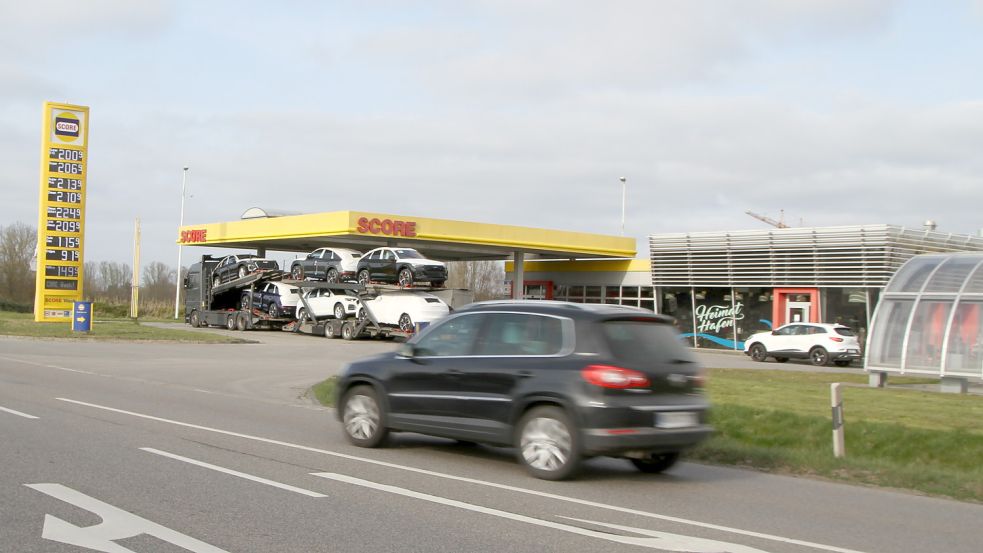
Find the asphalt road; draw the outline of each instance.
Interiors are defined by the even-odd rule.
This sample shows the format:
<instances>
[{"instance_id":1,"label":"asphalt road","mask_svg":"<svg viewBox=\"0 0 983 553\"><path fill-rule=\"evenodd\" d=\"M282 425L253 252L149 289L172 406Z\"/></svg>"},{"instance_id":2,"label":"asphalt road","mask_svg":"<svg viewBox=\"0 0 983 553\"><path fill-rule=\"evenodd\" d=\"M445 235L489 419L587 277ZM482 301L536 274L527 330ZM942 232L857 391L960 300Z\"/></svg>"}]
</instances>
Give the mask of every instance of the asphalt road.
<instances>
[{"instance_id":1,"label":"asphalt road","mask_svg":"<svg viewBox=\"0 0 983 553\"><path fill-rule=\"evenodd\" d=\"M367 450L348 446L332 414L303 395L309 385L337 371L346 360L396 347L386 342L353 342L273 333L253 334L264 343L231 345L148 344L0 339L0 551L13 553L105 551L112 552L509 551L604 551L787 552L977 552L982 506L882 490L684 462L660 477L641 475L623 460L592 459L578 481L554 483L528 478L508 449L474 447L413 435L398 435L389 449Z\"/></svg>"}]
</instances>

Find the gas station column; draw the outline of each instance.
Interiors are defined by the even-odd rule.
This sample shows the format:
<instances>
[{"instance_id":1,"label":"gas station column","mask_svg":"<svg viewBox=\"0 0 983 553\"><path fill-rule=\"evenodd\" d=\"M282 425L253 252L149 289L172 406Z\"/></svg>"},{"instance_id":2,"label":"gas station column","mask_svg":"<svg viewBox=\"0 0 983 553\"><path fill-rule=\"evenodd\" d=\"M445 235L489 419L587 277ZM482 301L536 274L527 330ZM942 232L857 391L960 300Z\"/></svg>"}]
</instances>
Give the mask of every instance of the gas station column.
<instances>
[{"instance_id":1,"label":"gas station column","mask_svg":"<svg viewBox=\"0 0 983 553\"><path fill-rule=\"evenodd\" d=\"M260 247L262 248L257 248L257 257L264 258L265 258L266 254L266 248L264 247Z\"/></svg>"},{"instance_id":2,"label":"gas station column","mask_svg":"<svg viewBox=\"0 0 983 553\"><path fill-rule=\"evenodd\" d=\"M524 299L524 252L516 251L513 255L513 268L514 266L513 278L512 295L513 299Z\"/></svg>"}]
</instances>

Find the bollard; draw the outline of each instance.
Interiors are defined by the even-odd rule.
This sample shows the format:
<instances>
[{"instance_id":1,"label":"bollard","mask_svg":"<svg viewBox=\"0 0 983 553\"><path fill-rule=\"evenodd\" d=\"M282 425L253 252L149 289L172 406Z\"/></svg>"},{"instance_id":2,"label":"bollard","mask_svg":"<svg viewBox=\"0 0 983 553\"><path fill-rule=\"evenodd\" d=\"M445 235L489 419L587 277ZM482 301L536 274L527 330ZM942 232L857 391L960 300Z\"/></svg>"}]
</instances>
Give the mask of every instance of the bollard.
<instances>
[{"instance_id":1,"label":"bollard","mask_svg":"<svg viewBox=\"0 0 983 553\"><path fill-rule=\"evenodd\" d=\"M832 427L834 457L839 458L845 457L844 425L843 406L841 383L833 383L831 386Z\"/></svg>"}]
</instances>

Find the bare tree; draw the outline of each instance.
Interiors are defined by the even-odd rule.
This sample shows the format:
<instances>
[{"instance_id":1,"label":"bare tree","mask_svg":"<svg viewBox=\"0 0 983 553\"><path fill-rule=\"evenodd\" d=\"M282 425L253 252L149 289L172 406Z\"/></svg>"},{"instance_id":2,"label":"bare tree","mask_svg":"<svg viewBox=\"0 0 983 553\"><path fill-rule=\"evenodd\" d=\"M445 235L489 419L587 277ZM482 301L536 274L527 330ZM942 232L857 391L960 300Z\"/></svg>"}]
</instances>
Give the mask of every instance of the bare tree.
<instances>
[{"instance_id":1,"label":"bare tree","mask_svg":"<svg viewBox=\"0 0 983 553\"><path fill-rule=\"evenodd\" d=\"M91 261L85 261L83 269L83 292L86 299L93 300L103 291L100 282L98 270L98 263Z\"/></svg>"},{"instance_id":2,"label":"bare tree","mask_svg":"<svg viewBox=\"0 0 983 553\"><path fill-rule=\"evenodd\" d=\"M166 301L172 298L175 284L175 271L165 264L159 261L155 261L144 267L142 296L149 301Z\"/></svg>"},{"instance_id":3,"label":"bare tree","mask_svg":"<svg viewBox=\"0 0 983 553\"><path fill-rule=\"evenodd\" d=\"M37 237L36 228L20 222L16 222L5 227L0 227L0 297L5 297L13 301L28 303L32 301L34 293L35 276L30 268L30 262L36 251Z\"/></svg>"},{"instance_id":4,"label":"bare tree","mask_svg":"<svg viewBox=\"0 0 983 553\"><path fill-rule=\"evenodd\" d=\"M106 298L115 301L122 301L127 300L130 296L131 267L128 264L115 262L100 262L98 271L99 275L99 280Z\"/></svg>"},{"instance_id":5,"label":"bare tree","mask_svg":"<svg viewBox=\"0 0 983 553\"><path fill-rule=\"evenodd\" d=\"M502 297L505 291L504 286L505 275L504 270L504 264L500 261L465 261L448 263L448 277L447 286L451 288L465 288L470 290L474 293L475 301L480 301Z\"/></svg>"}]
</instances>

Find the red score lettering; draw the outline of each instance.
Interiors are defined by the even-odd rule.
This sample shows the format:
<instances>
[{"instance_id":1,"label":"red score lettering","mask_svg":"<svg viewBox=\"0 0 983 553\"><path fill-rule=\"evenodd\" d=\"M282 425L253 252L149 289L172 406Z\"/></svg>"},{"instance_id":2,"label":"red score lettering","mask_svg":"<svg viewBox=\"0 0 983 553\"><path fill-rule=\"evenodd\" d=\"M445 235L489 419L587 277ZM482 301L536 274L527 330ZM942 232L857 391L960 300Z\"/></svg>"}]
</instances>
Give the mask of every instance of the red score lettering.
<instances>
[{"instance_id":1,"label":"red score lettering","mask_svg":"<svg viewBox=\"0 0 983 553\"><path fill-rule=\"evenodd\" d=\"M195 230L191 230L181 231L180 240L181 243L199 243L206 242L207 238L207 229L197 229Z\"/></svg>"},{"instance_id":2,"label":"red score lettering","mask_svg":"<svg viewBox=\"0 0 983 553\"><path fill-rule=\"evenodd\" d=\"M356 232L363 233L381 234L391 236L415 237L416 233L415 226L417 222L397 220L361 217L357 220Z\"/></svg>"}]
</instances>

